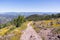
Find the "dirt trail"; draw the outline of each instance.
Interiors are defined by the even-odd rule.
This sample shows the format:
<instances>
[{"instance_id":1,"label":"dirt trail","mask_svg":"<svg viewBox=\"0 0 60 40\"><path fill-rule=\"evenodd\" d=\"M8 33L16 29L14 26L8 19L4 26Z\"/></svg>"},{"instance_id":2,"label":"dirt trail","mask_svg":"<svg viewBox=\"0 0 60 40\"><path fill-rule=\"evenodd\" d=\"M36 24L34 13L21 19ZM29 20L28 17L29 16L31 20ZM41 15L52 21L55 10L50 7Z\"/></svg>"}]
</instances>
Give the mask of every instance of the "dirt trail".
<instances>
[{"instance_id":1,"label":"dirt trail","mask_svg":"<svg viewBox=\"0 0 60 40\"><path fill-rule=\"evenodd\" d=\"M23 33L20 39L21 40L42 40L42 39L35 31L30 24L32 24L30 23L32 22L28 23L27 28Z\"/></svg>"}]
</instances>

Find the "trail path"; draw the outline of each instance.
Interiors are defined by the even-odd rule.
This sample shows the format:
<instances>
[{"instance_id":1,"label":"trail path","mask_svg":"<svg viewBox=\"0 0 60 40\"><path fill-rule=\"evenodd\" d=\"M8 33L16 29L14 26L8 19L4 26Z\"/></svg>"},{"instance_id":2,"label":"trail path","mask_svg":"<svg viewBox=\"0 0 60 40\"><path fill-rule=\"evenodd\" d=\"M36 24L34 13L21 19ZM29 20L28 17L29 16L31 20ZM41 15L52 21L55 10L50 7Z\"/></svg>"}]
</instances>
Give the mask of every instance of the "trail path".
<instances>
[{"instance_id":1,"label":"trail path","mask_svg":"<svg viewBox=\"0 0 60 40\"><path fill-rule=\"evenodd\" d=\"M42 38L38 35L30 24L31 24L31 22L27 24L27 28L23 33L21 36L20 40L42 40Z\"/></svg>"}]
</instances>

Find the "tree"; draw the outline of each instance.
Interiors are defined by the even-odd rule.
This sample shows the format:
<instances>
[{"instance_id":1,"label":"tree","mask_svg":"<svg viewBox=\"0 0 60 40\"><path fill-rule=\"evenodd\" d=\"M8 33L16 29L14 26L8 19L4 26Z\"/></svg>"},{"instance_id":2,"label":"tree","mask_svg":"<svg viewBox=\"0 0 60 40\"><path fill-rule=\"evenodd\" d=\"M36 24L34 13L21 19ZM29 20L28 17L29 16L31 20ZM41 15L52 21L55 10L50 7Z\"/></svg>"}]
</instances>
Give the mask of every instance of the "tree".
<instances>
[{"instance_id":1,"label":"tree","mask_svg":"<svg viewBox=\"0 0 60 40\"><path fill-rule=\"evenodd\" d=\"M13 20L13 24L17 27L21 26L22 23L25 22L25 17L23 16L19 16Z\"/></svg>"},{"instance_id":2,"label":"tree","mask_svg":"<svg viewBox=\"0 0 60 40\"><path fill-rule=\"evenodd\" d=\"M60 13L56 14L56 17L59 18L60 18Z\"/></svg>"}]
</instances>

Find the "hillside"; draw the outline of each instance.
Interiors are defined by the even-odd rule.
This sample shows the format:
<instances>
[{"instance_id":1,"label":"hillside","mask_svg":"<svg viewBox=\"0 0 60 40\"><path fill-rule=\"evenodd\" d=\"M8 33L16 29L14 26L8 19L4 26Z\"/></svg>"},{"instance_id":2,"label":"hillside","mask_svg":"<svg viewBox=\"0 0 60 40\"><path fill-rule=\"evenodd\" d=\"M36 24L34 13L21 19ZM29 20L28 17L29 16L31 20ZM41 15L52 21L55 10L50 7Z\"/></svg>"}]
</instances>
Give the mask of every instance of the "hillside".
<instances>
[{"instance_id":1,"label":"hillside","mask_svg":"<svg viewBox=\"0 0 60 40\"><path fill-rule=\"evenodd\" d=\"M60 18L59 17L58 18L52 18L53 19L45 20L45 19L44 20L40 20L39 18L41 17L42 15L40 16L40 15L38 15L36 16L36 15L33 15L33 16L28 16L29 18L33 20L28 20L28 19L27 20L25 16L22 16L21 15L15 18L11 22L8 22L7 24L4 24L0 26L3 26L2 28L0 28L0 40L60 40ZM38 21L34 21L32 18L32 17L34 18L37 18L37 19L35 19L35 20L39 19ZM45 16L45 15L44 15ZM31 17L31 18L30 17ZM1 19L2 19L2 18ZM4 25L4 26L3 26Z\"/></svg>"},{"instance_id":2,"label":"hillside","mask_svg":"<svg viewBox=\"0 0 60 40\"><path fill-rule=\"evenodd\" d=\"M38 23L43 22L43 21L40 21L40 22L36 22L37 24L35 24L35 22L33 22L31 24L29 24L30 22L26 22L22 24L21 27L15 28L14 29L9 28L8 26L7 28L3 28L3 29L1 29L2 31L0 31L0 35L2 35L2 36L0 36L0 38L1 40L20 40L20 39L22 40L25 40L26 39L26 40L33 40L36 39L36 40L40 40L40 39L43 40L43 39L48 40L48 36L47 35L50 35L50 37L49 38L51 38L51 40L53 39L54 40L53 38L55 38L56 36L57 40L59 39L57 36L60 35L60 33L59 32L60 32L59 28L60 24L56 24L56 25L59 25L59 26L56 26L56 27L55 26L54 27L50 25L50 27L47 26L46 27L45 26L43 27L43 25L46 25L46 24L41 24L41 25ZM48 22L50 22L50 20L46 20L46 21L44 21L45 23L50 24ZM27 39L23 37L25 37L28 36ZM54 23L55 20L54 21L52 21L54 24L55 25L55 23ZM12 26L9 26L13 28L13 25ZM52 36L54 34L54 37ZM46 35L45 33L47 33ZM57 34L55 34L56 32ZM37 39L36 37L38 37ZM32 27L32 28L29 27ZM4 34L1 33L4 33ZM39 36L36 35L39 35ZM32 25L30 26L30 25ZM32 28L34 28L32 29ZM35 30L33 31L33 30ZM54 30L52 31L52 30ZM8 33L6 34L6 33ZM51 33L53 33L51 34ZM3 36L3 35L5 35ZM39 36L41 36L39 37ZM59 18L60 19L60 18ZM57 22L57 21L56 21ZM40 25L40 26L39 26ZM41 25L42 25L42 26ZM8 29L7 28L8 28ZM10 31L9 31L10 30ZM58 31L59 30L59 31ZM30 34L31 34L31 35ZM43 34L44 34L44 35ZM29 36L30 35L30 36ZM29 38L28 38L29 37ZM47 38L46 38L47 37ZM22 38L22 39L21 39Z\"/></svg>"}]
</instances>

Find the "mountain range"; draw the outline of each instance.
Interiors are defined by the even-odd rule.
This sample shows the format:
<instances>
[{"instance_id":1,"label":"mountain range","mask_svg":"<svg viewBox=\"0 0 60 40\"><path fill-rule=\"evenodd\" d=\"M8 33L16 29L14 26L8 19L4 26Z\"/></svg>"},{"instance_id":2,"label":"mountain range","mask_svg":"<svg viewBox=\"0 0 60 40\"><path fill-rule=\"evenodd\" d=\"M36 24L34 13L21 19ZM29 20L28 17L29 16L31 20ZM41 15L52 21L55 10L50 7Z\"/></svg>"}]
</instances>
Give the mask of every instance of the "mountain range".
<instances>
[{"instance_id":1,"label":"mountain range","mask_svg":"<svg viewBox=\"0 0 60 40\"><path fill-rule=\"evenodd\" d=\"M3 23L9 22L10 21L15 18L19 15L22 15L26 17L30 15L37 14L42 15L53 14L57 14L57 12L3 12L5 13L0 13L0 24Z\"/></svg>"}]
</instances>

